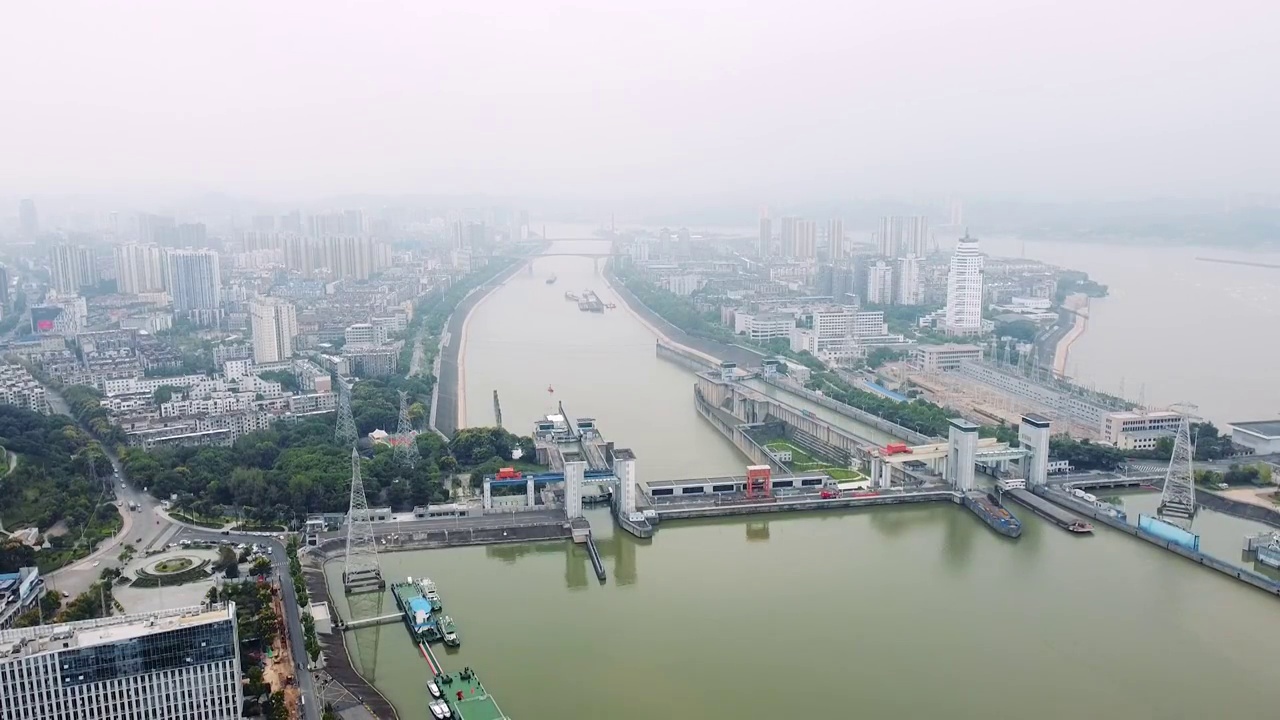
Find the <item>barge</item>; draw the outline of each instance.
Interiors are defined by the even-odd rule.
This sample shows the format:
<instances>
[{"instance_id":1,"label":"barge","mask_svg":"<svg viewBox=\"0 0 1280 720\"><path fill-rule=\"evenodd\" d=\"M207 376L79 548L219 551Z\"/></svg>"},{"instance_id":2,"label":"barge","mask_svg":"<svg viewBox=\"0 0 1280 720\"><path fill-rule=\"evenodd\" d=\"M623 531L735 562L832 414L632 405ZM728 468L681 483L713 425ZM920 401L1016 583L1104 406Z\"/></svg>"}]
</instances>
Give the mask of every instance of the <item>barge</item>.
<instances>
[{"instance_id":1,"label":"barge","mask_svg":"<svg viewBox=\"0 0 1280 720\"><path fill-rule=\"evenodd\" d=\"M461 672L437 676L429 685L433 685L442 694L440 698L431 697L428 704L435 718L456 718L460 720L510 720L503 712L494 698L488 694L475 672L466 666Z\"/></svg>"},{"instance_id":2,"label":"barge","mask_svg":"<svg viewBox=\"0 0 1280 720\"><path fill-rule=\"evenodd\" d=\"M1031 493L1025 489L1025 482L1020 480L1002 481L998 486L1000 493L1000 497L1008 497L1061 528L1076 534L1092 534L1093 526L1079 517Z\"/></svg>"},{"instance_id":3,"label":"barge","mask_svg":"<svg viewBox=\"0 0 1280 720\"><path fill-rule=\"evenodd\" d=\"M415 582L412 577L403 582L392 584L393 597L402 614L407 628L415 643L423 643L441 640L440 629L430 601L424 594L421 583Z\"/></svg>"},{"instance_id":4,"label":"barge","mask_svg":"<svg viewBox=\"0 0 1280 720\"><path fill-rule=\"evenodd\" d=\"M1018 538L1022 530L1020 521L999 503L994 496L977 492L965 493L964 502L965 506L991 528L1000 534L1010 538Z\"/></svg>"}]
</instances>

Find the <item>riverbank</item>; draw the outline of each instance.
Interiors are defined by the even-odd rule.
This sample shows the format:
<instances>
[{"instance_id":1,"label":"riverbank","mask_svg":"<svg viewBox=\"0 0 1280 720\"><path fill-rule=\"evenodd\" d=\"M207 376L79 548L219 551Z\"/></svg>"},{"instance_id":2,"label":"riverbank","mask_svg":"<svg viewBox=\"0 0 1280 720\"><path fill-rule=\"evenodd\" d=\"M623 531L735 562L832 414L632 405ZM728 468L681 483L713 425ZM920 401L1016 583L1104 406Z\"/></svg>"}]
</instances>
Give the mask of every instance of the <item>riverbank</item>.
<instances>
[{"instance_id":1,"label":"riverbank","mask_svg":"<svg viewBox=\"0 0 1280 720\"><path fill-rule=\"evenodd\" d=\"M696 354L716 365L725 360L735 362L742 367L758 367L766 354L740 346L695 337L667 321L639 300L613 273L612 259L603 272L603 279L613 294L619 298L627 310L658 338L669 344Z\"/></svg>"},{"instance_id":2,"label":"riverbank","mask_svg":"<svg viewBox=\"0 0 1280 720\"><path fill-rule=\"evenodd\" d=\"M465 407L463 403L464 390L462 372L462 365L465 342L466 325L473 310L495 290L504 284L533 259L536 255L515 264L488 282L477 287L460 301L445 323L445 329L442 335L434 403L432 411L434 422L432 428L446 437L452 437L460 427L465 427Z\"/></svg>"},{"instance_id":3,"label":"riverbank","mask_svg":"<svg viewBox=\"0 0 1280 720\"><path fill-rule=\"evenodd\" d=\"M1062 377L1067 377L1067 367L1072 345L1087 331L1089 312L1089 297L1081 292L1067 296L1062 308L1074 314L1074 320L1071 328L1057 343L1054 356L1053 369L1055 374Z\"/></svg>"}]
</instances>

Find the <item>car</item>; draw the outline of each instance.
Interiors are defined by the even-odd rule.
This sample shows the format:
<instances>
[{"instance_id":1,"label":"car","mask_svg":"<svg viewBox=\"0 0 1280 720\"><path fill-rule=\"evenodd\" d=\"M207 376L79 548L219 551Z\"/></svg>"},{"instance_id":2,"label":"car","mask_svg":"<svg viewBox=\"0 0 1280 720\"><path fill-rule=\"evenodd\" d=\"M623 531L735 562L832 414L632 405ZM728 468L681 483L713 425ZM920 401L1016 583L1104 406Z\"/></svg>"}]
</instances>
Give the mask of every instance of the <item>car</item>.
<instances>
[{"instance_id":1,"label":"car","mask_svg":"<svg viewBox=\"0 0 1280 720\"><path fill-rule=\"evenodd\" d=\"M100 561L94 561L91 567L97 567L100 565Z\"/></svg>"},{"instance_id":2,"label":"car","mask_svg":"<svg viewBox=\"0 0 1280 720\"><path fill-rule=\"evenodd\" d=\"M61 592L62 597L65 598L69 598L70 594L66 591L65 590Z\"/></svg>"},{"instance_id":3,"label":"car","mask_svg":"<svg viewBox=\"0 0 1280 720\"><path fill-rule=\"evenodd\" d=\"M220 532L221 535L230 535L229 530L228 530L225 529Z\"/></svg>"}]
</instances>

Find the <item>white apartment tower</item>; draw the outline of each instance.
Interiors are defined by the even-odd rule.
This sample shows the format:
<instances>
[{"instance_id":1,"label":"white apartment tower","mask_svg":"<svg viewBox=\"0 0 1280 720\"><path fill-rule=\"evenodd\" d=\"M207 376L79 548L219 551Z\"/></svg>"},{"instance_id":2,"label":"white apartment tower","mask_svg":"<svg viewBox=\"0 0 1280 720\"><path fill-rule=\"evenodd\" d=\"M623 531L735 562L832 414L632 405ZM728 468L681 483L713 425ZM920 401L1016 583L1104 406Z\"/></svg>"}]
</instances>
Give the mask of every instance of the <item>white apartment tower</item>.
<instances>
[{"instance_id":1,"label":"white apartment tower","mask_svg":"<svg viewBox=\"0 0 1280 720\"><path fill-rule=\"evenodd\" d=\"M896 302L901 305L915 306L923 303L923 290L920 272L920 264L918 256L910 255L909 256L898 259L896 291Z\"/></svg>"},{"instance_id":2,"label":"white apartment tower","mask_svg":"<svg viewBox=\"0 0 1280 720\"><path fill-rule=\"evenodd\" d=\"M254 362L260 364L279 362L291 358L294 351L294 339L297 335L296 311L293 304L271 297L262 297L252 302L250 307L253 354Z\"/></svg>"},{"instance_id":3,"label":"white apartment tower","mask_svg":"<svg viewBox=\"0 0 1280 720\"><path fill-rule=\"evenodd\" d=\"M951 258L947 284L947 302L945 312L946 333L953 335L974 335L982 333L983 257L979 252L977 240L969 237L967 233L959 240Z\"/></svg>"},{"instance_id":4,"label":"white apartment tower","mask_svg":"<svg viewBox=\"0 0 1280 720\"><path fill-rule=\"evenodd\" d=\"M800 220L796 225L795 245L793 257L798 259L807 260L816 258L817 236L817 222L812 220Z\"/></svg>"},{"instance_id":5,"label":"white apartment tower","mask_svg":"<svg viewBox=\"0 0 1280 720\"><path fill-rule=\"evenodd\" d=\"M50 254L50 264L51 286L57 292L64 295L77 294L82 287L95 285L98 281L95 251L91 248L67 244L53 245Z\"/></svg>"},{"instance_id":6,"label":"white apartment tower","mask_svg":"<svg viewBox=\"0 0 1280 720\"><path fill-rule=\"evenodd\" d=\"M881 218L880 228L877 236L878 254L884 257L895 258L911 255L923 256L927 248L929 233L927 216L886 216Z\"/></svg>"},{"instance_id":7,"label":"white apartment tower","mask_svg":"<svg viewBox=\"0 0 1280 720\"><path fill-rule=\"evenodd\" d=\"M165 291L167 280L167 249L155 245L127 244L118 246L114 249L114 256L119 292L126 294L137 294Z\"/></svg>"},{"instance_id":8,"label":"white apartment tower","mask_svg":"<svg viewBox=\"0 0 1280 720\"><path fill-rule=\"evenodd\" d=\"M838 261L846 255L844 228L843 219L832 219L828 221L827 232L827 237L829 254L831 261Z\"/></svg>"},{"instance_id":9,"label":"white apartment tower","mask_svg":"<svg viewBox=\"0 0 1280 720\"><path fill-rule=\"evenodd\" d=\"M877 305L891 304L893 300L893 267L883 261L878 261L867 269L867 286L865 303Z\"/></svg>"},{"instance_id":10,"label":"white apartment tower","mask_svg":"<svg viewBox=\"0 0 1280 720\"><path fill-rule=\"evenodd\" d=\"M210 320L216 321L221 299L221 282L219 258L217 252L206 250L171 250L167 252L168 259L167 276L174 312L184 316L190 316L199 323L210 324Z\"/></svg>"},{"instance_id":11,"label":"white apartment tower","mask_svg":"<svg viewBox=\"0 0 1280 720\"><path fill-rule=\"evenodd\" d=\"M0 631L0 646L8 652L0 657L0 717L29 720L76 720L92 718L127 720L237 720L241 714L243 699L234 602L228 603Z\"/></svg>"}]
</instances>

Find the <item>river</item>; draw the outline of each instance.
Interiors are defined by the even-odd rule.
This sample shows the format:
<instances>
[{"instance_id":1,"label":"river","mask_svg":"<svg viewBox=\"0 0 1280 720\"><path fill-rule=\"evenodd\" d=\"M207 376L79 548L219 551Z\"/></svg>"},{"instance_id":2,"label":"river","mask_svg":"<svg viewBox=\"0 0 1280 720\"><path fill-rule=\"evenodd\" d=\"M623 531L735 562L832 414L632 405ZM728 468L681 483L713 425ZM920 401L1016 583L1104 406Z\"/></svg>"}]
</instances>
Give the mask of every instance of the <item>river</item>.
<instances>
[{"instance_id":1,"label":"river","mask_svg":"<svg viewBox=\"0 0 1280 720\"><path fill-rule=\"evenodd\" d=\"M1023 511L1024 535L1016 543L1001 539L960 508L935 506L666 524L650 542L615 535L604 511L591 515L610 576L603 586L591 574L585 552L567 542L383 554L385 577L431 575L464 639L461 650L441 656L447 668L475 667L508 714L518 720L603 719L741 720L818 717L991 718L1250 718L1271 716L1280 700L1272 663L1280 640L1276 600L1129 537L1102 529L1091 537L1074 537ZM652 334L622 307L602 315L579 312L562 294L592 288L612 300L590 259L546 256L479 305L465 333L466 418L471 425L492 423L492 391L499 390L506 427L520 433L561 399L569 413L596 417L605 436L636 451L641 480L739 472L746 462L692 409L692 373L654 357ZM407 720L425 720L426 665L399 624L357 631L357 659ZM1228 523L1214 549L1237 543L1239 526ZM1126 496L1130 509L1145 509L1151 497ZM1230 519L1203 515L1198 526Z\"/></svg>"}]
</instances>

